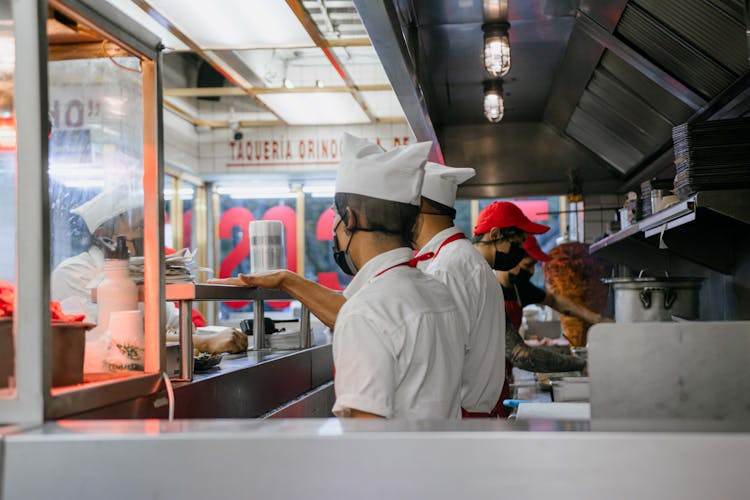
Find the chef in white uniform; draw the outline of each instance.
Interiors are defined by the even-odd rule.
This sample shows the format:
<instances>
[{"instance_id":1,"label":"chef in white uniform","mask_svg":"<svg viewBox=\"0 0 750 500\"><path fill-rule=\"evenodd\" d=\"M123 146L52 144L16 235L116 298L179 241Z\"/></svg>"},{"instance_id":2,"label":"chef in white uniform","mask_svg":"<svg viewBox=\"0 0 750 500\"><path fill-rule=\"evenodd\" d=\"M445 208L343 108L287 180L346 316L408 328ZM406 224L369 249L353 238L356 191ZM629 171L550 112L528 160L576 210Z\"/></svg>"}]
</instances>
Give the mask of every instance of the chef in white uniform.
<instances>
[{"instance_id":1,"label":"chef in white uniform","mask_svg":"<svg viewBox=\"0 0 750 500\"><path fill-rule=\"evenodd\" d=\"M334 223L334 258L345 273L356 275L342 295L286 270L209 280L213 283L284 290L307 306L324 323L334 328L333 345L336 399L333 412L340 417L378 417L408 419L460 418L461 384L465 338L463 321L449 290L441 282L419 270L410 245L414 238L414 226L418 215L425 162L430 148L430 143L420 143L385 151L377 144L346 134L336 182L336 217Z\"/></svg>"},{"instance_id":2,"label":"chef in white uniform","mask_svg":"<svg viewBox=\"0 0 750 500\"><path fill-rule=\"evenodd\" d=\"M425 168L420 214L417 225L418 231L414 242L420 256L434 255L429 259L419 262L418 267L447 285L459 309L464 333L464 365L462 374L461 397L462 412L464 417L496 417L496 407L502 404L500 397L504 379L505 343L505 316L502 291L491 268L462 232L453 224L457 186L475 175L474 168L453 168L429 162Z\"/></svg>"},{"instance_id":3,"label":"chef in white uniform","mask_svg":"<svg viewBox=\"0 0 750 500\"><path fill-rule=\"evenodd\" d=\"M85 312L87 322L96 323L98 307L91 299L91 292L102 280L105 261L101 238L114 239L118 234L127 237L130 255L139 255L142 251L143 229L143 192L137 189L129 189L125 184L101 192L90 200L71 210L71 213L81 216L92 236L92 245L88 250L61 262L53 271L51 277L51 299L61 302L64 312L71 313ZM248 343L246 334L237 331L208 335L193 335L194 346L199 350L212 353L231 352L246 352ZM179 324L179 313L174 303L168 303L166 308L167 318L166 324L169 340L177 338L168 332L175 331Z\"/></svg>"},{"instance_id":4,"label":"chef in white uniform","mask_svg":"<svg viewBox=\"0 0 750 500\"><path fill-rule=\"evenodd\" d=\"M336 397L333 412L338 416L416 419L460 417L460 387L465 342L461 318L450 292L442 283L417 269L410 244L419 207L425 162L430 149L430 143L420 143L385 151L377 144L346 134L343 143L343 153L336 180L334 246L336 263L355 277L344 292L346 301L339 311L335 324L333 347Z\"/></svg>"}]
</instances>

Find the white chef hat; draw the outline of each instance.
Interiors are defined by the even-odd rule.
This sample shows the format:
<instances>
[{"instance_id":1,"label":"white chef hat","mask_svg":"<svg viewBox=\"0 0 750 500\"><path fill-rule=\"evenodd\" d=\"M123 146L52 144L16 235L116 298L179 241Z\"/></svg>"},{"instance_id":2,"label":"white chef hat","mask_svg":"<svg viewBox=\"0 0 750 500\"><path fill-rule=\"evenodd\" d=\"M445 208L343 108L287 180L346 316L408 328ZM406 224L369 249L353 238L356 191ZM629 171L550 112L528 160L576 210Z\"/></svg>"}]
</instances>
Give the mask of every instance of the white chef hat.
<instances>
[{"instance_id":1,"label":"white chef hat","mask_svg":"<svg viewBox=\"0 0 750 500\"><path fill-rule=\"evenodd\" d=\"M473 168L457 168L440 165L432 162L428 162L425 166L425 175L421 193L423 197L430 199L448 207L453 207L456 199L457 186L474 176L476 172Z\"/></svg>"},{"instance_id":2,"label":"white chef hat","mask_svg":"<svg viewBox=\"0 0 750 500\"><path fill-rule=\"evenodd\" d=\"M141 190L129 188L128 186L121 185L114 188L103 191L90 200L71 210L71 212L82 217L90 232L94 233L97 228L105 222L121 214L137 208L144 207L143 194Z\"/></svg>"},{"instance_id":3,"label":"white chef hat","mask_svg":"<svg viewBox=\"0 0 750 500\"><path fill-rule=\"evenodd\" d=\"M359 194L374 198L410 204L419 205L424 168L431 146L431 142L423 142L397 147L387 151L380 146L365 139L345 133L343 139L343 151L336 178L335 192Z\"/></svg>"}]
</instances>

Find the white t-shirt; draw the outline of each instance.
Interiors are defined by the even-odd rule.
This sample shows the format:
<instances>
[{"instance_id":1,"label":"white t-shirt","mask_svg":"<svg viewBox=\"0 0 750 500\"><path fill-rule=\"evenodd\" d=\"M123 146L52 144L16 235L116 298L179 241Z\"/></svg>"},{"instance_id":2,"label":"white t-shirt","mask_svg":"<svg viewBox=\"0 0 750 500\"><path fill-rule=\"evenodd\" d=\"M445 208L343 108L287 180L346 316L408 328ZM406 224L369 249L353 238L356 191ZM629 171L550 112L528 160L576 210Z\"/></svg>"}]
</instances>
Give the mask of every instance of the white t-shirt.
<instances>
[{"instance_id":1,"label":"white t-shirt","mask_svg":"<svg viewBox=\"0 0 750 500\"><path fill-rule=\"evenodd\" d=\"M505 314L502 290L492 269L468 239L464 238L451 242L438 251L442 243L452 236L461 232L456 226L438 232L420 251L418 256L430 252L439 252L432 260L419 262L418 267L447 285L458 307L464 327L461 331L466 332L464 363L462 378L461 399L462 407L469 412L490 412L497 403L504 382L505 344Z\"/></svg>"},{"instance_id":2,"label":"white t-shirt","mask_svg":"<svg viewBox=\"0 0 750 500\"><path fill-rule=\"evenodd\" d=\"M338 416L348 416L351 408L389 418L422 419L460 418L460 388L464 341L457 309L448 289L438 281L415 268L399 266L377 275L392 266L409 261L414 256L410 248L399 248L376 256L364 265L344 292L347 301L339 312L335 325L333 343L336 400L332 411Z\"/></svg>"}]
</instances>

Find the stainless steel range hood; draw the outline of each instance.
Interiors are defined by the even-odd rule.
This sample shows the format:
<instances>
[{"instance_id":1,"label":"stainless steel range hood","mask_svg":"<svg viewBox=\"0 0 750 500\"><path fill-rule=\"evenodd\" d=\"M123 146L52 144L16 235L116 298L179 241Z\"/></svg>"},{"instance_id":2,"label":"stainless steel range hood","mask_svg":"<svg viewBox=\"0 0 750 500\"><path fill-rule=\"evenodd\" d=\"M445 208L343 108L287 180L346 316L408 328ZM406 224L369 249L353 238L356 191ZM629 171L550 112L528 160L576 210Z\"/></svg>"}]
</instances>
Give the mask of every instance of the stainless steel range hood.
<instances>
[{"instance_id":1,"label":"stainless steel range hood","mask_svg":"<svg viewBox=\"0 0 750 500\"><path fill-rule=\"evenodd\" d=\"M669 175L672 163L671 127L683 122L742 116L750 112L750 77L748 71L748 0L508 0L512 67L503 84L506 110L504 119L499 124L488 124L482 113L483 81L488 78L482 66L482 2L478 0L388 0L382 2L354 1L418 139L437 140L447 165L475 167L479 174L458 192L463 197L484 197L565 193L573 170L583 181L585 193L609 193L637 187L639 182L656 174Z\"/></svg>"}]
</instances>

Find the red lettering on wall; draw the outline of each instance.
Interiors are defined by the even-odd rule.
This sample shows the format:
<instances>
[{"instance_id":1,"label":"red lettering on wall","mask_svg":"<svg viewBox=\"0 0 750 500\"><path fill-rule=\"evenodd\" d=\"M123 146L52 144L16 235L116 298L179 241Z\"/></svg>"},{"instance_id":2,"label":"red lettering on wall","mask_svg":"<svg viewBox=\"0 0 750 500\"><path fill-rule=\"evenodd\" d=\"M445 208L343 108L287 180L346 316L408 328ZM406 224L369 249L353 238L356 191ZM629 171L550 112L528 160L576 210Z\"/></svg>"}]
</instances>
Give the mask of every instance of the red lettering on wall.
<instances>
[{"instance_id":1,"label":"red lettering on wall","mask_svg":"<svg viewBox=\"0 0 750 500\"><path fill-rule=\"evenodd\" d=\"M296 222L296 214L295 210L288 206L276 206L267 210L263 216L263 220L277 220L282 222L284 229L285 236L286 268L296 273L297 268L297 245ZM268 301L269 307L276 309L283 309L289 307L290 301Z\"/></svg>"},{"instance_id":2,"label":"red lettering on wall","mask_svg":"<svg viewBox=\"0 0 750 500\"><path fill-rule=\"evenodd\" d=\"M243 144L240 142L237 143L238 148L237 155L237 159L242 159L243 155Z\"/></svg>"},{"instance_id":3,"label":"red lettering on wall","mask_svg":"<svg viewBox=\"0 0 750 500\"><path fill-rule=\"evenodd\" d=\"M314 158L315 156L315 150L314 143L312 140L308 140L307 145L307 154L309 158Z\"/></svg>"},{"instance_id":4,"label":"red lettering on wall","mask_svg":"<svg viewBox=\"0 0 750 500\"><path fill-rule=\"evenodd\" d=\"M243 207L233 207L226 211L222 214L219 222L219 239L228 239L232 237L232 229L239 226L242 231L242 240L225 256L220 265L219 276L221 278L231 277L234 270L238 267L241 262L249 256L249 234L248 236L249 223L254 220L253 214L247 209ZM242 302L226 302L227 306L234 309L240 309L246 306L250 302L244 301Z\"/></svg>"},{"instance_id":5,"label":"red lettering on wall","mask_svg":"<svg viewBox=\"0 0 750 500\"><path fill-rule=\"evenodd\" d=\"M320 158L328 158L328 145L327 141L321 141L321 153Z\"/></svg>"},{"instance_id":6,"label":"red lettering on wall","mask_svg":"<svg viewBox=\"0 0 750 500\"><path fill-rule=\"evenodd\" d=\"M231 150L231 156L232 160L236 160L237 158L235 154L235 143L234 141L230 141L229 143Z\"/></svg>"},{"instance_id":7,"label":"red lettering on wall","mask_svg":"<svg viewBox=\"0 0 750 500\"><path fill-rule=\"evenodd\" d=\"M299 157L300 159L304 159L305 157L305 142L304 140L300 140L298 146Z\"/></svg>"},{"instance_id":8,"label":"red lettering on wall","mask_svg":"<svg viewBox=\"0 0 750 500\"><path fill-rule=\"evenodd\" d=\"M274 160L278 160L279 158L279 145L278 141L274 140L273 142L272 140L272 159Z\"/></svg>"},{"instance_id":9,"label":"red lettering on wall","mask_svg":"<svg viewBox=\"0 0 750 500\"><path fill-rule=\"evenodd\" d=\"M187 248L191 248L192 226L192 209L189 209L183 213L183 247Z\"/></svg>"},{"instance_id":10,"label":"red lettering on wall","mask_svg":"<svg viewBox=\"0 0 750 500\"><path fill-rule=\"evenodd\" d=\"M336 139L331 140L331 157L332 159L336 159L338 155L338 143Z\"/></svg>"},{"instance_id":11,"label":"red lettering on wall","mask_svg":"<svg viewBox=\"0 0 750 500\"><path fill-rule=\"evenodd\" d=\"M263 156L264 160L269 160L269 141L265 140L267 141L263 141Z\"/></svg>"},{"instance_id":12,"label":"red lettering on wall","mask_svg":"<svg viewBox=\"0 0 750 500\"><path fill-rule=\"evenodd\" d=\"M290 160L292 159L292 150L290 141L287 140L286 143L286 152L285 159Z\"/></svg>"},{"instance_id":13,"label":"red lettering on wall","mask_svg":"<svg viewBox=\"0 0 750 500\"><path fill-rule=\"evenodd\" d=\"M410 138L408 136L404 136L402 140L403 145L407 145L409 142Z\"/></svg>"}]
</instances>

